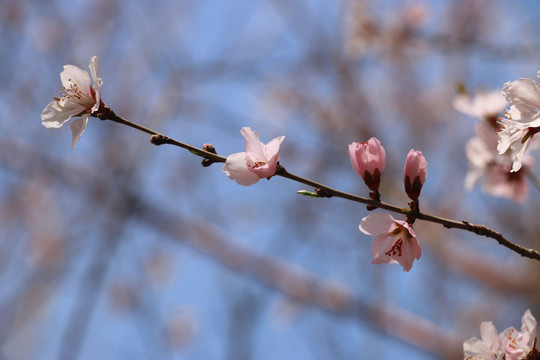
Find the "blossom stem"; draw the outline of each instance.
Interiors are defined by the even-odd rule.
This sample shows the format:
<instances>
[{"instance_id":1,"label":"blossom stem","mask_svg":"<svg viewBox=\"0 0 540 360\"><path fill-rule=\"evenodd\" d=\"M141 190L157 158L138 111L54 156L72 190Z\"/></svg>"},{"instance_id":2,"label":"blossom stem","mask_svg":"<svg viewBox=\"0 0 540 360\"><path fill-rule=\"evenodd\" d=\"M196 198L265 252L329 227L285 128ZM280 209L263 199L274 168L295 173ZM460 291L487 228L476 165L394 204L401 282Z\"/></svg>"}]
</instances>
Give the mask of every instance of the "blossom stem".
<instances>
[{"instance_id":1,"label":"blossom stem","mask_svg":"<svg viewBox=\"0 0 540 360\"><path fill-rule=\"evenodd\" d=\"M523 247L508 240L502 234L483 225L476 225L466 221L457 221L423 213L418 211L415 218L421 220L436 223L448 228L454 228L472 232L478 235L488 237L494 239L501 245L506 247L522 256L540 261L540 252L536 250ZM412 210L386 203L340 191L314 181L309 179L304 178L289 172L283 167L278 164L276 175L313 187L317 190L318 197L337 197L365 204L374 207L401 214L407 216L411 214ZM151 142L156 145L169 144L183 148L198 156L210 159L214 162L225 162L227 158L194 146L175 140L153 130L132 122L117 115L109 108L105 106L98 111L98 113L93 115L103 120L110 120L133 128L146 133L152 135Z\"/></svg>"}]
</instances>

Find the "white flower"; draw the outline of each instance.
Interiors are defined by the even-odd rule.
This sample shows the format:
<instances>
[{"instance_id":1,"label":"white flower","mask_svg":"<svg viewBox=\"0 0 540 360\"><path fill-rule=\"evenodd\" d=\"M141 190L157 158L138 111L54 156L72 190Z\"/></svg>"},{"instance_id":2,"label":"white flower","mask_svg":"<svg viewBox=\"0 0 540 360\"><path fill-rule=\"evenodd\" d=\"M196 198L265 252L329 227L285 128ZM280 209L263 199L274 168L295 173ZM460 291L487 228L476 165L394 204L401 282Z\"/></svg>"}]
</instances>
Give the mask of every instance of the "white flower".
<instances>
[{"instance_id":1,"label":"white flower","mask_svg":"<svg viewBox=\"0 0 540 360\"><path fill-rule=\"evenodd\" d=\"M512 172L518 171L521 167L524 154L527 149L534 134L540 131L540 85L532 79L523 79L505 83L503 87L502 92L510 105L510 109L505 112L505 117L500 119L501 129L499 136L498 150L501 155L510 150L514 157Z\"/></svg>"},{"instance_id":2,"label":"white flower","mask_svg":"<svg viewBox=\"0 0 540 360\"><path fill-rule=\"evenodd\" d=\"M101 102L101 93L102 79L98 77L99 66L97 57L93 56L90 61L89 67L93 82L92 86L88 72L83 70L76 66L72 65L66 65L60 75L63 87L61 91L61 97L54 97L55 100L46 106L41 115L42 125L47 128L54 129L60 128L65 123L73 117L79 117L71 122L70 127L72 131L72 149L74 148L87 126L90 115L99 109Z\"/></svg>"},{"instance_id":3,"label":"white flower","mask_svg":"<svg viewBox=\"0 0 540 360\"><path fill-rule=\"evenodd\" d=\"M480 328L481 340L475 337L471 338L463 343L463 347L465 360L500 360L504 359L504 354L501 347L499 335L493 323L491 322L482 322Z\"/></svg>"}]
</instances>

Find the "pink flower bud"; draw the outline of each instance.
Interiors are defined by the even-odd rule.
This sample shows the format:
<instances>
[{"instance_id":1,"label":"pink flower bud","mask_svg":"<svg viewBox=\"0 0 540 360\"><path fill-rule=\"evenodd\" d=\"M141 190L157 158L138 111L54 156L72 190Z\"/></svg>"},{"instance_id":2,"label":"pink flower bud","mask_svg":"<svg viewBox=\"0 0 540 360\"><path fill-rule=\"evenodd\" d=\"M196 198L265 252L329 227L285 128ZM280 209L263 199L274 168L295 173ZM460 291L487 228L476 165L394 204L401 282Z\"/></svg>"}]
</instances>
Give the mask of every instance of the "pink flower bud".
<instances>
[{"instance_id":1,"label":"pink flower bud","mask_svg":"<svg viewBox=\"0 0 540 360\"><path fill-rule=\"evenodd\" d=\"M379 187L381 174L384 169L386 160L386 154L384 149L377 138L372 137L365 143L352 142L349 146L349 152L351 163L356 172L362 177L369 189L376 192Z\"/></svg>"},{"instance_id":2,"label":"pink flower bud","mask_svg":"<svg viewBox=\"0 0 540 360\"><path fill-rule=\"evenodd\" d=\"M427 163L421 151L410 150L407 156L404 171L404 180L405 190L407 194L411 200L416 201L420 194L423 185L426 180L427 176Z\"/></svg>"}]
</instances>

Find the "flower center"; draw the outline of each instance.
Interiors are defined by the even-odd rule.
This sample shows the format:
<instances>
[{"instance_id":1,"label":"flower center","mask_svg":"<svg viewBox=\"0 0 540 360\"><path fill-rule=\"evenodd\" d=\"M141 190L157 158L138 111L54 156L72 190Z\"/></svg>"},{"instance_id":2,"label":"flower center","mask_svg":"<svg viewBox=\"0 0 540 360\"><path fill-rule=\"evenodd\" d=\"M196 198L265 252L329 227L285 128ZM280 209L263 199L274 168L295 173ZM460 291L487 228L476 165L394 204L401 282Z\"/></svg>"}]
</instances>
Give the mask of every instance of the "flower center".
<instances>
[{"instance_id":1,"label":"flower center","mask_svg":"<svg viewBox=\"0 0 540 360\"><path fill-rule=\"evenodd\" d=\"M511 120L512 120L512 117L509 111L505 109L503 117L499 117L497 123L496 121L497 127L497 131L498 133L504 130L506 126L506 121Z\"/></svg>"},{"instance_id":2,"label":"flower center","mask_svg":"<svg viewBox=\"0 0 540 360\"><path fill-rule=\"evenodd\" d=\"M255 162L253 166L251 166L252 169L256 169L260 167L264 166L268 163L263 161L257 161L259 162Z\"/></svg>"},{"instance_id":3,"label":"flower center","mask_svg":"<svg viewBox=\"0 0 540 360\"><path fill-rule=\"evenodd\" d=\"M509 333L507 337L507 340L509 340L509 343L506 345L510 348L514 350L518 349L515 336L513 336L513 335L515 331L513 328Z\"/></svg>"},{"instance_id":4,"label":"flower center","mask_svg":"<svg viewBox=\"0 0 540 360\"><path fill-rule=\"evenodd\" d=\"M66 101L70 100L75 102L89 107L90 109L94 105L95 101L93 98L95 97L93 89L90 86L91 95L84 93L76 83L72 82L71 78L67 80L71 83L69 88L63 87L60 92L61 97L53 97L58 102L62 100Z\"/></svg>"},{"instance_id":5,"label":"flower center","mask_svg":"<svg viewBox=\"0 0 540 360\"><path fill-rule=\"evenodd\" d=\"M390 250L385 252L385 255L390 256L395 256L397 255L398 257L402 256L402 248L403 242L402 238L399 238L395 243Z\"/></svg>"}]
</instances>

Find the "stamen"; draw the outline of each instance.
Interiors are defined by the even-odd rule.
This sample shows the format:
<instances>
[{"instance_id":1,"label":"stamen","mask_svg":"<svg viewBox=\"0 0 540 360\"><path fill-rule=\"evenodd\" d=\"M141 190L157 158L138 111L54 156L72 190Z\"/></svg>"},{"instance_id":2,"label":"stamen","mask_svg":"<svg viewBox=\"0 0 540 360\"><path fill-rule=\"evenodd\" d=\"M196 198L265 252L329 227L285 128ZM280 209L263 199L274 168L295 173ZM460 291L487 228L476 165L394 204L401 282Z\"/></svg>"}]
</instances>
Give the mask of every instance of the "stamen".
<instances>
[{"instance_id":1,"label":"stamen","mask_svg":"<svg viewBox=\"0 0 540 360\"><path fill-rule=\"evenodd\" d=\"M83 92L77 83L73 83L71 78L67 80L70 82L69 88L62 87L60 93L61 97L54 97L55 101L67 100L71 100L84 105L88 105L94 100L95 102L95 95L93 95L94 92L92 87L90 87L90 94Z\"/></svg>"},{"instance_id":2,"label":"stamen","mask_svg":"<svg viewBox=\"0 0 540 360\"><path fill-rule=\"evenodd\" d=\"M510 342L506 345L509 347L513 349L517 349L517 346L515 337L511 335L513 334L515 330L513 328L509 333L507 337L507 340Z\"/></svg>"},{"instance_id":3,"label":"stamen","mask_svg":"<svg viewBox=\"0 0 540 360\"><path fill-rule=\"evenodd\" d=\"M256 163L252 166L249 166L254 169L255 169L263 166L267 164L267 162L261 161L257 162L254 162Z\"/></svg>"},{"instance_id":4,"label":"stamen","mask_svg":"<svg viewBox=\"0 0 540 360\"><path fill-rule=\"evenodd\" d=\"M402 250L403 240L400 238L393 246L389 251L385 252L385 255L390 256L396 256L401 257L402 255Z\"/></svg>"},{"instance_id":5,"label":"stamen","mask_svg":"<svg viewBox=\"0 0 540 360\"><path fill-rule=\"evenodd\" d=\"M497 122L499 129L496 131L499 132L503 131L506 127L506 123L508 120L512 120L512 117L510 112L506 109L504 111L503 117L499 117Z\"/></svg>"},{"instance_id":6,"label":"stamen","mask_svg":"<svg viewBox=\"0 0 540 360\"><path fill-rule=\"evenodd\" d=\"M505 121L508 120L501 117L499 117L497 122L498 126L498 130L497 131L498 133L502 131L506 128Z\"/></svg>"}]
</instances>

